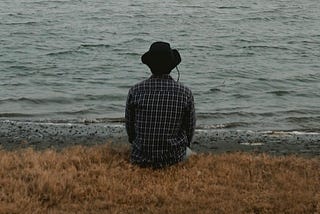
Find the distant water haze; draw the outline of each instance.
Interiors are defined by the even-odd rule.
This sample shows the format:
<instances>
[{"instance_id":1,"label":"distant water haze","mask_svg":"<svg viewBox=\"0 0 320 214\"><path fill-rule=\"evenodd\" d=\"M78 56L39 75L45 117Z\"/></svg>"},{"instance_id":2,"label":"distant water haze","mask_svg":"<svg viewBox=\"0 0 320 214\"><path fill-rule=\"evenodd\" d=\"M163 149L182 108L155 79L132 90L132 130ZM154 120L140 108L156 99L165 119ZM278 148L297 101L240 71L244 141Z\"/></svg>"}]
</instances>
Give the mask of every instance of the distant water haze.
<instances>
[{"instance_id":1,"label":"distant water haze","mask_svg":"<svg viewBox=\"0 0 320 214\"><path fill-rule=\"evenodd\" d=\"M183 60L179 67L181 74L180 81L191 88L194 94L199 128L218 128L248 130L299 130L320 131L320 0L228 0L224 1L200 0L196 1L184 0L169 0L165 1L145 0L132 1L128 0L107 1L99 0L1 0L0 8L0 120L56 121L63 122L79 122L85 120L102 122L123 121L127 92L132 85L150 76L150 70L140 62L141 55L148 50L151 43L155 41L166 41L179 50ZM177 80L177 72L173 69L172 76Z\"/></svg>"}]
</instances>

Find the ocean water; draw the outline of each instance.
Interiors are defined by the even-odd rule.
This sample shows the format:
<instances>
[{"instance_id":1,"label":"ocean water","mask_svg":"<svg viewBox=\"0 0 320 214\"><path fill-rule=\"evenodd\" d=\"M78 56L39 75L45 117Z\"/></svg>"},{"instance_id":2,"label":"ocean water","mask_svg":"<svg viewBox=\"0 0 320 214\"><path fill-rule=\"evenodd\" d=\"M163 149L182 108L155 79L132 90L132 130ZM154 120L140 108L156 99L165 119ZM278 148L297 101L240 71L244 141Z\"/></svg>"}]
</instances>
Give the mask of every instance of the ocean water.
<instances>
[{"instance_id":1,"label":"ocean water","mask_svg":"<svg viewBox=\"0 0 320 214\"><path fill-rule=\"evenodd\" d=\"M181 73L180 80L192 90L195 98L198 128L209 129L268 130L291 130L320 131L320 1L316 0L180 0L167 0L163 1L149 0L119 0L115 1L93 0L1 0L0 8L0 120L71 122L93 121L108 123L123 121L127 92L132 85L150 76L150 70L140 62L141 55L148 50L151 43L155 41L166 41L179 50L183 62L178 66ZM177 80L177 71L173 70L171 75Z\"/></svg>"}]
</instances>

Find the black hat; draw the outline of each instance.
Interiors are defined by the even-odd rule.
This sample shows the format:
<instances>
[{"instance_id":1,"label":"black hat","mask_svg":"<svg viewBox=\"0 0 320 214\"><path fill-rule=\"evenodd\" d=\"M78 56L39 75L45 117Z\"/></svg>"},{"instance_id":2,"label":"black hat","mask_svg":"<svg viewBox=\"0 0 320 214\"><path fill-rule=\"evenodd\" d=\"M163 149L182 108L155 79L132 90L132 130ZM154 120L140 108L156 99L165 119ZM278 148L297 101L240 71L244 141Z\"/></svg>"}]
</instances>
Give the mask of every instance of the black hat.
<instances>
[{"instance_id":1,"label":"black hat","mask_svg":"<svg viewBox=\"0 0 320 214\"><path fill-rule=\"evenodd\" d=\"M144 64L148 65L148 66L154 74L169 74L173 68L174 69L181 61L181 58L179 52L175 49L171 49L170 44L165 42L154 42L150 47L149 51L142 55L141 59Z\"/></svg>"}]
</instances>

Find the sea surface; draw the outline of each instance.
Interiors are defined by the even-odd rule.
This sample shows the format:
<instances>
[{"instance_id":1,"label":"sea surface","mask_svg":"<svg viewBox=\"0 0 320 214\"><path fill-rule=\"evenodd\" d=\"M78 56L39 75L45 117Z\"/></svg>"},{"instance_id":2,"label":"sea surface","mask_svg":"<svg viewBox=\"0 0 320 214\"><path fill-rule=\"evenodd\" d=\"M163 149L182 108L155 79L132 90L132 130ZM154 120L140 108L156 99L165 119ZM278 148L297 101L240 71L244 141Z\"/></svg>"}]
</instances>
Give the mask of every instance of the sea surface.
<instances>
[{"instance_id":1,"label":"sea surface","mask_svg":"<svg viewBox=\"0 0 320 214\"><path fill-rule=\"evenodd\" d=\"M279 130L320 131L320 0L181 0L108 0L0 0L0 120L39 121L64 123L85 121L110 123L123 121L126 97L130 87L150 76L150 72L140 59L141 55L148 50L151 43L155 41L169 41L172 47L178 49L182 57L182 62L179 66L181 82L188 86L193 92L196 106L198 128L207 129L264 130ZM172 75L175 80L178 76L177 71L173 70Z\"/></svg>"}]
</instances>

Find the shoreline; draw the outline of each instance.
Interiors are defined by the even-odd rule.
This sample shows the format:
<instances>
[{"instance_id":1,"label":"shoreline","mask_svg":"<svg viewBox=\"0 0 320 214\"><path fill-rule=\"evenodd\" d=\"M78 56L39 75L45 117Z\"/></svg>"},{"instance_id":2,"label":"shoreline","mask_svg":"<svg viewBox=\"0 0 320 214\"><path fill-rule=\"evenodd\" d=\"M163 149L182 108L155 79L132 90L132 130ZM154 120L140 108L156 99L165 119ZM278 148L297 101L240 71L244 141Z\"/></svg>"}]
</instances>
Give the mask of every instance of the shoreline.
<instances>
[{"instance_id":1,"label":"shoreline","mask_svg":"<svg viewBox=\"0 0 320 214\"><path fill-rule=\"evenodd\" d=\"M0 120L0 148L7 150L12 150L31 147L37 150L41 150L49 148L60 150L64 148L76 145L80 145L89 146L111 142L115 144L127 144L127 138L124 126L120 123L116 124L91 123L83 124L59 123L41 123ZM243 152L266 153L272 155L300 155L308 157L316 157L320 155L320 133L314 132L282 131L255 131L237 130L215 129L196 129L193 143L190 148L199 153L216 153Z\"/></svg>"}]
</instances>

